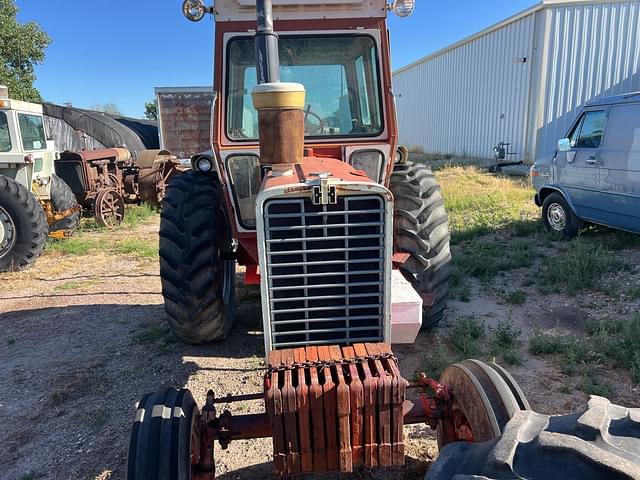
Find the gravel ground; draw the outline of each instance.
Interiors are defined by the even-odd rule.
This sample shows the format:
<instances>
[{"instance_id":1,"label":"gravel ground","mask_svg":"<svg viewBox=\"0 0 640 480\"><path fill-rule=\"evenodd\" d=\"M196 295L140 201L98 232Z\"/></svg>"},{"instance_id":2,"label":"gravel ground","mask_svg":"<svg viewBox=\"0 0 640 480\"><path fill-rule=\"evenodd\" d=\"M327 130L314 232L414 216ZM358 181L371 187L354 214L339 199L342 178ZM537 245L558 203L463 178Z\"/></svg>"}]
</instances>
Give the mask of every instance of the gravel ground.
<instances>
[{"instance_id":1,"label":"gravel ground","mask_svg":"<svg viewBox=\"0 0 640 480\"><path fill-rule=\"evenodd\" d=\"M125 479L129 430L135 403L144 393L168 386L189 387L201 405L210 387L219 395L260 392L263 361L259 292L256 288L238 287L238 323L227 341L205 346L181 345L166 328L156 260L93 251L82 256L47 254L30 271L0 275L0 478L9 480L44 479ZM574 301L556 295L530 299L525 306L508 307L478 287L470 303L452 302L448 312L448 322L460 315L477 315L491 323L509 315L528 332L556 318L555 325L575 318ZM538 359L525 357L523 365L512 370L536 410L545 413L565 413L586 401L585 394L563 390L563 378L556 368ZM269 440L233 442L225 452L216 447L217 476L224 479L271 479L271 445ZM424 426L406 427L407 457L406 468L374 473L363 472L340 478L369 479L421 479L438 452L432 432ZM433 333L422 333L415 345L394 348L406 378L414 376L433 340ZM621 377L614 401L636 407L640 402L637 393ZM137 238L157 238L158 220L115 234ZM230 406L232 413L261 412L262 401ZM112 239L113 234L98 231L84 235Z\"/></svg>"}]
</instances>

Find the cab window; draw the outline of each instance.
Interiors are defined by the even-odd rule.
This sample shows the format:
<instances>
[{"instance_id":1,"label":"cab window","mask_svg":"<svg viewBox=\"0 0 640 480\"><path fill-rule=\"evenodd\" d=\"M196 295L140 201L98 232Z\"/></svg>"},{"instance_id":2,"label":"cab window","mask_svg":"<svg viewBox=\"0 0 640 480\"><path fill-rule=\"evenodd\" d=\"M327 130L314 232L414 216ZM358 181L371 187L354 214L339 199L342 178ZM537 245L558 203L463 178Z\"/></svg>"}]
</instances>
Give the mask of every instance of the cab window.
<instances>
[{"instance_id":1,"label":"cab window","mask_svg":"<svg viewBox=\"0 0 640 480\"><path fill-rule=\"evenodd\" d=\"M12 149L11 140L9 132L9 128L7 118L5 113L0 112L0 152L7 152Z\"/></svg>"},{"instance_id":2,"label":"cab window","mask_svg":"<svg viewBox=\"0 0 640 480\"><path fill-rule=\"evenodd\" d=\"M18 114L21 137L24 150L28 151L33 150L41 150L46 148L46 140L42 117L37 115L22 114Z\"/></svg>"},{"instance_id":3,"label":"cab window","mask_svg":"<svg viewBox=\"0 0 640 480\"><path fill-rule=\"evenodd\" d=\"M606 117L606 111L593 111L585 113L585 114L581 123L580 133L575 140L575 145L573 142L575 138L572 138L572 143L577 148L599 148L602 142Z\"/></svg>"},{"instance_id":4,"label":"cab window","mask_svg":"<svg viewBox=\"0 0 640 480\"><path fill-rule=\"evenodd\" d=\"M305 120L305 136L319 138L342 137L367 137L380 135L383 131L382 104L376 45L374 39L367 35L354 34L330 36L282 36L279 41L280 71L281 81L302 83L306 89ZM251 93L256 83L254 37L236 37L228 43L227 63L227 137L235 141L249 141L258 139L258 115L252 104Z\"/></svg>"}]
</instances>

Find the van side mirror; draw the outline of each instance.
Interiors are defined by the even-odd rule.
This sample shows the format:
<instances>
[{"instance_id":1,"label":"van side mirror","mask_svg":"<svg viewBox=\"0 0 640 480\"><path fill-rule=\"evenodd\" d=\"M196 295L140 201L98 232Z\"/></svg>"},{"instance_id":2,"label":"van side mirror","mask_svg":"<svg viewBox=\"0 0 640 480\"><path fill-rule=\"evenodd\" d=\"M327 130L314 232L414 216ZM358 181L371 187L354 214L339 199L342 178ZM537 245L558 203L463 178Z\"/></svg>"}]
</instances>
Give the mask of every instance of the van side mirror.
<instances>
[{"instance_id":1,"label":"van side mirror","mask_svg":"<svg viewBox=\"0 0 640 480\"><path fill-rule=\"evenodd\" d=\"M562 152L567 152L571 150L572 149L571 140L568 138L563 138L558 141L558 150Z\"/></svg>"}]
</instances>

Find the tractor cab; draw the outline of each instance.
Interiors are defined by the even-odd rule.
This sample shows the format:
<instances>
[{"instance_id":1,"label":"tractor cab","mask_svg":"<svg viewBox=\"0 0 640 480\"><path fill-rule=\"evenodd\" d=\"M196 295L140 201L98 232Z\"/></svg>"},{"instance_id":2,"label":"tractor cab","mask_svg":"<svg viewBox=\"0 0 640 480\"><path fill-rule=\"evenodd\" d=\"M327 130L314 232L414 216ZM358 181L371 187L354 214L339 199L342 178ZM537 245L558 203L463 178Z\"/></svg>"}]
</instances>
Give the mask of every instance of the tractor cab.
<instances>
[{"instance_id":1,"label":"tractor cab","mask_svg":"<svg viewBox=\"0 0 640 480\"><path fill-rule=\"evenodd\" d=\"M260 284L266 369L262 393L218 396L210 389L200 410L188 390L167 389L143 397L136 410L129 451L128 478L215 478L214 441L226 450L232 440L272 437L274 472L285 476L403 465L405 458L403 426L423 422L437 429L440 446L458 440L485 441L498 437L511 415L529 406L512 378L498 366L471 361L449 367L439 382L420 374L417 383L404 380L390 343L413 343L422 326L438 323L446 306L450 260L447 218L438 181L427 166L410 162L405 154L396 158L396 130L386 19L388 12L411 13L415 0L304 0L218 0L212 8L197 0L184 0L183 13L192 21L210 13L216 17L214 87L218 95L212 114L212 153L192 157L193 171L175 178L168 187L160 228L160 273L168 322L175 335L187 343L222 341L230 334L234 322L236 263L245 267L245 283ZM218 415L215 405L262 399L265 413L234 416L229 410Z\"/></svg>"},{"instance_id":2,"label":"tractor cab","mask_svg":"<svg viewBox=\"0 0 640 480\"><path fill-rule=\"evenodd\" d=\"M47 139L45 132L42 105L10 99L8 89L0 85L0 174L11 178L28 187L32 187L35 194L40 198L50 199L50 188L55 153L53 141Z\"/></svg>"}]
</instances>

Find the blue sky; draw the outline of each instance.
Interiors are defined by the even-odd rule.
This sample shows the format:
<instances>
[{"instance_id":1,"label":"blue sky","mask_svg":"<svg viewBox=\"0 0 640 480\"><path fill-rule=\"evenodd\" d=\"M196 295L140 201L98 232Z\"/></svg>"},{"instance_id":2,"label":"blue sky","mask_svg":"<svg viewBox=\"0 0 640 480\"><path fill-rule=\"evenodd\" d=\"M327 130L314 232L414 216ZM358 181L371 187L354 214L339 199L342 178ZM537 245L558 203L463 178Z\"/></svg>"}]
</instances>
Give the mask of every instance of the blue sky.
<instances>
[{"instance_id":1,"label":"blue sky","mask_svg":"<svg viewBox=\"0 0 640 480\"><path fill-rule=\"evenodd\" d=\"M125 115L142 117L145 101L153 100L155 86L176 86L207 85L212 83L213 23L208 18L197 24L189 23L181 14L181 0L17 0L19 22L36 21L53 39L44 64L37 68L37 86L46 100L56 103L70 102L79 107L89 108L96 104L115 103ZM411 17L403 19L390 15L393 67L396 69L534 5L537 0L417 0L416 10Z\"/></svg>"}]
</instances>

